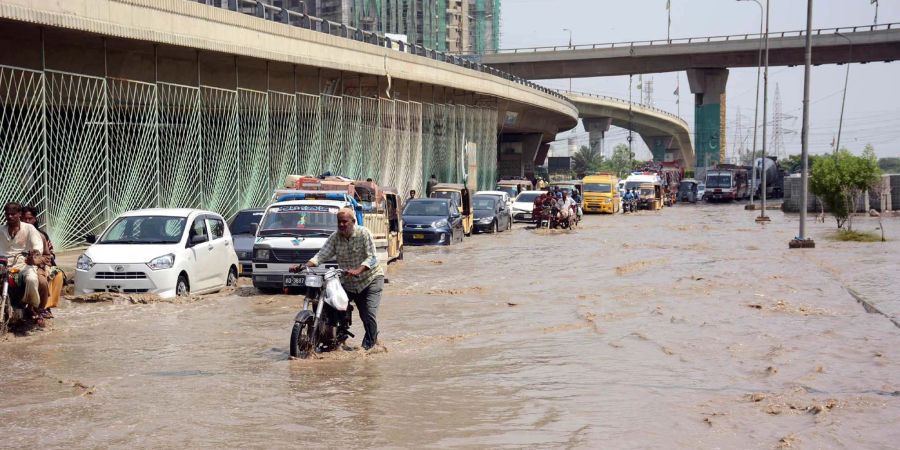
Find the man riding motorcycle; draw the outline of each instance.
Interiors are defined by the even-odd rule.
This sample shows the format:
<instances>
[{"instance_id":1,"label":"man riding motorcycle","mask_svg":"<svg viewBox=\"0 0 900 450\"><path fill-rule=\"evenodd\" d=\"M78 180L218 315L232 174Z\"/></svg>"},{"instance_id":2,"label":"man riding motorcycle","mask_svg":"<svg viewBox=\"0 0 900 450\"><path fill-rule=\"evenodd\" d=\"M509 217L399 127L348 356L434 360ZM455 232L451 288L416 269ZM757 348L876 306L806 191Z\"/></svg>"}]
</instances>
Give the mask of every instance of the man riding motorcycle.
<instances>
[{"instance_id":1,"label":"man riding motorcycle","mask_svg":"<svg viewBox=\"0 0 900 450\"><path fill-rule=\"evenodd\" d=\"M35 227L21 221L21 204L10 202L3 207L7 225L0 227L0 256L7 258L7 268L17 270L24 283L24 294L22 300L28 313L40 325L42 321L40 306L44 303L49 292L39 292L39 278L36 266L43 263L43 255L44 243L41 235Z\"/></svg>"},{"instance_id":2,"label":"man riding motorcycle","mask_svg":"<svg viewBox=\"0 0 900 450\"><path fill-rule=\"evenodd\" d=\"M571 228L574 222L574 217L575 213L574 208L576 204L568 195L566 191L562 191L561 198L557 200L556 205L558 212L559 223L566 222L568 227Z\"/></svg>"}]
</instances>

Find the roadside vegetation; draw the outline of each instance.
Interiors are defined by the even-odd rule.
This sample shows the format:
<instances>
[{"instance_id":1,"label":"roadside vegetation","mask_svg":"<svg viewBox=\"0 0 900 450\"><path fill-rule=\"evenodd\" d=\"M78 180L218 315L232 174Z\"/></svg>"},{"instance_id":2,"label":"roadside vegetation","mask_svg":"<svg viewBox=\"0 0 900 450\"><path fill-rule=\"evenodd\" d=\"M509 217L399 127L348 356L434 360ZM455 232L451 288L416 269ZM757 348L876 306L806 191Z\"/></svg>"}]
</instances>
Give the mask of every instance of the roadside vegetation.
<instances>
[{"instance_id":1,"label":"roadside vegetation","mask_svg":"<svg viewBox=\"0 0 900 450\"><path fill-rule=\"evenodd\" d=\"M876 233L867 231L855 231L840 229L835 232L830 238L837 241L852 242L880 242L885 241L883 237Z\"/></svg>"},{"instance_id":2,"label":"roadside vegetation","mask_svg":"<svg viewBox=\"0 0 900 450\"><path fill-rule=\"evenodd\" d=\"M835 219L838 229L849 231L853 231L853 213L859 211L860 203L863 199L863 194L868 190L876 187L880 180L881 171L878 166L878 160L871 145L867 145L860 156L853 155L847 148L843 148L831 155L819 156L812 165L810 176L810 189L825 205Z\"/></svg>"}]
</instances>

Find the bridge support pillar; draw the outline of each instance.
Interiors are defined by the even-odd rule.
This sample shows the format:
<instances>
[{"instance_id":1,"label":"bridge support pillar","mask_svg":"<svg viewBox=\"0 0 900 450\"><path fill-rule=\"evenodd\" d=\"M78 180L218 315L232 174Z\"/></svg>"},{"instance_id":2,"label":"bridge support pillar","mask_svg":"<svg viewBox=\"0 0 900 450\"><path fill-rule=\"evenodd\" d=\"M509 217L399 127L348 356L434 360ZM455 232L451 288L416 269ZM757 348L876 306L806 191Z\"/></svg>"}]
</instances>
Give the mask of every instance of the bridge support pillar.
<instances>
[{"instance_id":1,"label":"bridge support pillar","mask_svg":"<svg viewBox=\"0 0 900 450\"><path fill-rule=\"evenodd\" d=\"M591 149L601 153L603 149L603 141L605 137L605 132L609 130L613 119L605 117L599 118L583 118L582 121L585 129L589 135L589 144Z\"/></svg>"},{"instance_id":2,"label":"bridge support pillar","mask_svg":"<svg viewBox=\"0 0 900 450\"><path fill-rule=\"evenodd\" d=\"M534 172L535 160L538 155L543 137L543 133L531 133L527 134L505 134L501 135L498 152L498 176L502 178L505 177L517 177L522 176L532 178L534 177Z\"/></svg>"},{"instance_id":3,"label":"bridge support pillar","mask_svg":"<svg viewBox=\"0 0 900 450\"><path fill-rule=\"evenodd\" d=\"M670 136L641 136L651 152L653 161L662 162L666 160L666 155L667 151L674 141L674 137Z\"/></svg>"},{"instance_id":4,"label":"bridge support pillar","mask_svg":"<svg viewBox=\"0 0 900 450\"><path fill-rule=\"evenodd\" d=\"M713 166L720 162L720 150L725 148L724 142L725 136L724 130L725 122L725 96L728 70L721 68L710 68L708 69L688 69L687 74L691 91L695 96L695 137L694 141L696 160L695 165L698 169Z\"/></svg>"}]
</instances>

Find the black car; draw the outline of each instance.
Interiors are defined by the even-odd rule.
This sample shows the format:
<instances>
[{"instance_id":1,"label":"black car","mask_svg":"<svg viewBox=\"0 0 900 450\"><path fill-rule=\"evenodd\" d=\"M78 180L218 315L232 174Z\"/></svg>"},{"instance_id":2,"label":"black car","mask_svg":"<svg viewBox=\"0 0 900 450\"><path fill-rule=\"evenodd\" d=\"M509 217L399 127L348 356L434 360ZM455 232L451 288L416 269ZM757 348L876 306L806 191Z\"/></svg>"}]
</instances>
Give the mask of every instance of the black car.
<instances>
[{"instance_id":1,"label":"black car","mask_svg":"<svg viewBox=\"0 0 900 450\"><path fill-rule=\"evenodd\" d=\"M402 218L404 223L403 236L404 245L449 245L454 242L462 242L464 234L462 219L457 207L450 199L442 198L429 198L425 199L413 199L408 201L402 213Z\"/></svg>"},{"instance_id":2,"label":"black car","mask_svg":"<svg viewBox=\"0 0 900 450\"><path fill-rule=\"evenodd\" d=\"M473 198L474 212L474 227L476 232L487 232L494 233L501 231L508 230L511 226L511 220L505 204L499 200L497 196L481 195L475 195Z\"/></svg>"},{"instance_id":3,"label":"black car","mask_svg":"<svg viewBox=\"0 0 900 450\"><path fill-rule=\"evenodd\" d=\"M256 229L253 225L258 225L265 211L264 209L246 209L238 212L229 224L229 228L232 234L233 246L242 267L241 275L249 275L252 273L252 255L255 238Z\"/></svg>"}]
</instances>

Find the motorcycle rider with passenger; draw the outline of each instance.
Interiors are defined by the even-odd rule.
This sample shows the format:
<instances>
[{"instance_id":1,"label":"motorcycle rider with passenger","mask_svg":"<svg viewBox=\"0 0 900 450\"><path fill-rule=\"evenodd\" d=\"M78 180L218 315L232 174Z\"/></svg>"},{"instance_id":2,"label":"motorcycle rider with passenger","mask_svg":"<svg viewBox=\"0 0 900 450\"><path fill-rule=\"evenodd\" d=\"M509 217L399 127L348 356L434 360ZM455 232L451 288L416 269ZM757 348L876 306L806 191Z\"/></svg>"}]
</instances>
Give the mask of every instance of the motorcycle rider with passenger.
<instances>
[{"instance_id":1,"label":"motorcycle rider with passenger","mask_svg":"<svg viewBox=\"0 0 900 450\"><path fill-rule=\"evenodd\" d=\"M39 305L45 304L49 292L39 292L39 276L36 267L44 262L43 257L44 242L40 232L33 226L21 221L21 205L15 202L8 202L3 208L7 225L0 227L0 258L7 259L7 270L12 269L17 270L24 283L24 293L22 301L29 316L39 325L44 324Z\"/></svg>"}]
</instances>

